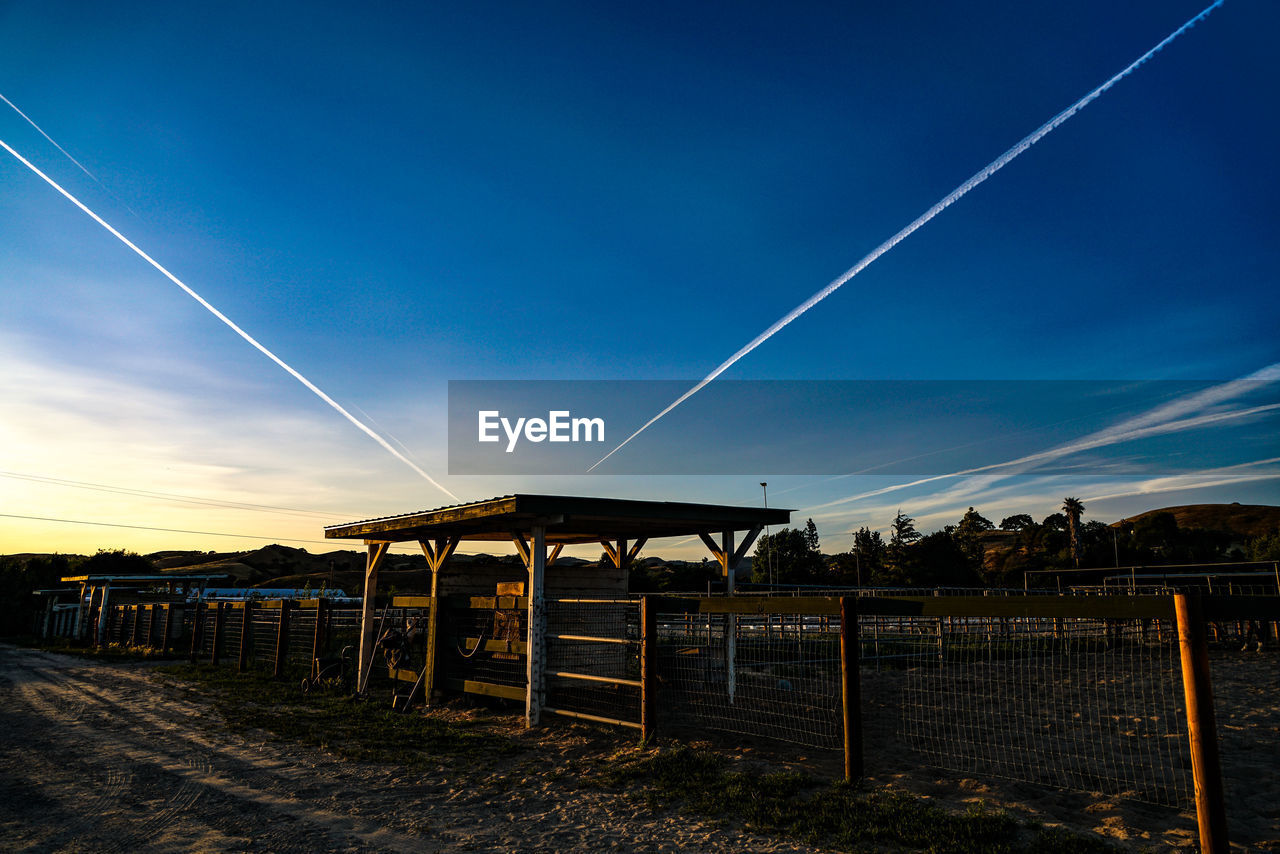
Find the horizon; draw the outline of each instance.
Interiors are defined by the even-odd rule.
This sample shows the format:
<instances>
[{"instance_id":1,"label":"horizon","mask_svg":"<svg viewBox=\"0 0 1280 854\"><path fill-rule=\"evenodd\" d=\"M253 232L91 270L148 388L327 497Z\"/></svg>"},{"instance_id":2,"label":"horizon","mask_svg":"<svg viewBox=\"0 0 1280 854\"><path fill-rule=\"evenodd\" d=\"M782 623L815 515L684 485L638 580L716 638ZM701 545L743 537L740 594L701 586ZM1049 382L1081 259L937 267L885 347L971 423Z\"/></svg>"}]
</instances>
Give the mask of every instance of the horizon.
<instances>
[{"instance_id":1,"label":"horizon","mask_svg":"<svg viewBox=\"0 0 1280 854\"><path fill-rule=\"evenodd\" d=\"M1 138L310 383L302 386L2 151L0 318L0 553L197 550L253 544L323 544L323 525L455 504L496 494L536 492L761 506L793 507L793 526L813 517L825 546L864 526L885 532L899 507L928 531L956 521L970 505L990 519L1056 513L1067 494L1085 502L1084 518L1112 521L1184 503L1280 505L1280 352L1272 327L1280 314L1279 165L1270 149L1280 118L1261 107L1280 94L1267 34L1280 24L1280 6L1229 1L860 275L728 368L725 380L1203 381L1205 389L1078 424L1028 422L1021 445L993 422L994 466L966 466L922 476L856 474L560 474L449 474L447 405L450 380L694 382L1003 152L1202 12L1207 2L1142 2L1120 9L1092 0L1068 9L1018 8L987 2L960 9L777 9L762 5L620 8L350 10L339 5L162 9L138 22L105 9L13 3L0 11ZM619 450L633 469L655 468L690 436L674 413ZM688 416L734 440L732 418L690 407ZM649 550L696 561L702 544L654 542ZM657 411L611 426L606 452ZM936 448L897 423L904 447ZM1178 460L1177 471L1138 470L1152 459Z\"/></svg>"}]
</instances>

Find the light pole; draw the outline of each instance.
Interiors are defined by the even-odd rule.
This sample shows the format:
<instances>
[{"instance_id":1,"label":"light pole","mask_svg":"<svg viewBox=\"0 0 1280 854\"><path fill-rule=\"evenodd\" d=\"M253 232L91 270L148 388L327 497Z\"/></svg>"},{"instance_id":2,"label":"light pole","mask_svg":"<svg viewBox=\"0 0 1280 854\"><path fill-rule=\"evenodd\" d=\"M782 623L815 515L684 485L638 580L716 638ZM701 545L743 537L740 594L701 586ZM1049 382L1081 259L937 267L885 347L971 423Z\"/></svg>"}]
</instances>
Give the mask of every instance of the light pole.
<instances>
[{"instance_id":1,"label":"light pole","mask_svg":"<svg viewBox=\"0 0 1280 854\"><path fill-rule=\"evenodd\" d=\"M765 529L766 537L766 548L765 552L767 572L770 588L770 593L772 593L773 577L771 557L771 541L769 538L769 527L766 523ZM767 482L761 482L760 485L762 487L764 500L764 508L768 510L767 497Z\"/></svg>"}]
</instances>

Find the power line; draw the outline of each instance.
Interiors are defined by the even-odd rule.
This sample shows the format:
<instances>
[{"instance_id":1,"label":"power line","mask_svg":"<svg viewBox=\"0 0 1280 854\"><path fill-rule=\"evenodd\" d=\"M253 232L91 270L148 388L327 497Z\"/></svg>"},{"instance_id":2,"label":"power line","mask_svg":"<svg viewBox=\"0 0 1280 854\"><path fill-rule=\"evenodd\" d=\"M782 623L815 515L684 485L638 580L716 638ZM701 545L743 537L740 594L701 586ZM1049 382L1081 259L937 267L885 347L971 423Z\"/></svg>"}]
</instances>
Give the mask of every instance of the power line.
<instances>
[{"instance_id":1,"label":"power line","mask_svg":"<svg viewBox=\"0 0 1280 854\"><path fill-rule=\"evenodd\" d=\"M216 499L139 489L8 471L0 471L0 477L5 477L46 484L141 497L154 498L211 506L266 512L279 512L319 516L331 519L338 514L331 512L309 510ZM356 515L343 513L347 516Z\"/></svg>"},{"instance_id":2,"label":"power line","mask_svg":"<svg viewBox=\"0 0 1280 854\"><path fill-rule=\"evenodd\" d=\"M102 522L0 513L0 517L35 521L107 527L206 536L215 536L250 539L328 545L336 545L335 541L329 540L320 541L303 539L274 537L270 536L201 531Z\"/></svg>"}]
</instances>

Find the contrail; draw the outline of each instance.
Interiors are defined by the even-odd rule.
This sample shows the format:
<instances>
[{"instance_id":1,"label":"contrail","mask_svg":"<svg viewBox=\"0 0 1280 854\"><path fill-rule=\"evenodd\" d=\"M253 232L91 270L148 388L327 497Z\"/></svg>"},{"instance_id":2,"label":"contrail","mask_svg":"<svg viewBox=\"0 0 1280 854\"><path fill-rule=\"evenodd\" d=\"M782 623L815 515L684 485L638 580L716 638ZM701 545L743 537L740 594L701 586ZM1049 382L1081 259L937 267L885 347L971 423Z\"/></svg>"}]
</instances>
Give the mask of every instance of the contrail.
<instances>
[{"instance_id":1,"label":"contrail","mask_svg":"<svg viewBox=\"0 0 1280 854\"><path fill-rule=\"evenodd\" d=\"M856 264L769 327L646 423L586 471L593 470L649 427L704 387L783 328L834 292L880 257L1006 165L1150 59L1171 42L1205 18L1226 0L1217 1L1188 21L1121 71L1058 114L966 181L912 222L876 248Z\"/></svg>"},{"instance_id":2,"label":"contrail","mask_svg":"<svg viewBox=\"0 0 1280 854\"><path fill-rule=\"evenodd\" d=\"M101 185L99 179L89 170L68 152L47 133L33 120L2 94L0 94L0 98L26 121L49 142L93 180Z\"/></svg>"},{"instance_id":3,"label":"contrail","mask_svg":"<svg viewBox=\"0 0 1280 854\"><path fill-rule=\"evenodd\" d=\"M1072 454L1148 437L1204 427L1244 417L1280 411L1280 403L1265 404L1248 408L1191 415L1197 410L1222 403L1262 384L1280 380L1280 363L1274 363L1243 377L1213 386L1177 399L1080 438L1049 449L1006 461L919 479L907 483L897 484L817 505L808 509L819 510L947 479L961 477L1017 467L1023 469L1053 461Z\"/></svg>"},{"instance_id":4,"label":"contrail","mask_svg":"<svg viewBox=\"0 0 1280 854\"><path fill-rule=\"evenodd\" d=\"M80 162L75 158L35 122L4 95L0 93L0 98L27 122L61 153L96 183L110 196L118 202L132 215L137 217L136 212Z\"/></svg>"},{"instance_id":5,"label":"contrail","mask_svg":"<svg viewBox=\"0 0 1280 854\"><path fill-rule=\"evenodd\" d=\"M185 292L247 342L278 365L364 433L438 489L456 501L458 497L397 450L380 435L350 413L313 383L269 350L146 253L1 139L0 145L18 160L96 222Z\"/></svg>"}]
</instances>

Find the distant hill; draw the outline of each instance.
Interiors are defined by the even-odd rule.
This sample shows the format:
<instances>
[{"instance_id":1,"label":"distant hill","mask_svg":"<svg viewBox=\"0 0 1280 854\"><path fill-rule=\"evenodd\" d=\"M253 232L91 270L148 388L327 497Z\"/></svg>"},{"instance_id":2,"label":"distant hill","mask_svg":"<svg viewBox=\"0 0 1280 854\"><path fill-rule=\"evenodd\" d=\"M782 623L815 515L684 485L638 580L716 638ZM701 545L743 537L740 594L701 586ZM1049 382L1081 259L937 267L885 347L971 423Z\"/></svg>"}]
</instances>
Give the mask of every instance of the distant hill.
<instances>
[{"instance_id":1,"label":"distant hill","mask_svg":"<svg viewBox=\"0 0 1280 854\"><path fill-rule=\"evenodd\" d=\"M1246 538L1257 537L1275 532L1280 526L1280 507L1269 505L1246 505L1232 503L1228 504L1202 504L1173 506L1153 510L1131 517L1126 517L1125 522L1132 523L1162 513L1172 513L1180 529L1196 528L1233 533Z\"/></svg>"}]
</instances>

